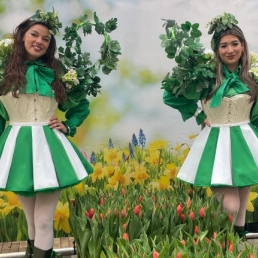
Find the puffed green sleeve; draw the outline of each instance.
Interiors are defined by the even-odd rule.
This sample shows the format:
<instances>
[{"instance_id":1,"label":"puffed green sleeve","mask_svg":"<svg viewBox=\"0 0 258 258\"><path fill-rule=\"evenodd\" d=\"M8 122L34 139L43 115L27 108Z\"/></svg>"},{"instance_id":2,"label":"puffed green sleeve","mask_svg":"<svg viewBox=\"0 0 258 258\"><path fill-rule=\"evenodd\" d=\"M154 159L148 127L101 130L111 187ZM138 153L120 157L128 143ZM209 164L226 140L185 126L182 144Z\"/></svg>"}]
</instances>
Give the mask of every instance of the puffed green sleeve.
<instances>
[{"instance_id":1,"label":"puffed green sleeve","mask_svg":"<svg viewBox=\"0 0 258 258\"><path fill-rule=\"evenodd\" d=\"M182 117L183 121L185 121L190 118L193 117L198 109L197 101L192 99L188 99L183 96L179 96L173 95L167 91L164 91L163 98L164 103L169 106L179 111ZM197 114L196 119L197 124L199 125L203 123L206 117L206 116L203 111L202 111Z\"/></svg>"},{"instance_id":2,"label":"puffed green sleeve","mask_svg":"<svg viewBox=\"0 0 258 258\"><path fill-rule=\"evenodd\" d=\"M66 125L68 131L67 135L70 136L74 136L77 130L77 127L81 125L83 122L88 116L90 112L89 107L89 102L86 98L81 100L80 100L78 104L70 108L66 111L65 116L66 120L62 122L62 123ZM59 106L60 110L64 111L61 105Z\"/></svg>"}]
</instances>

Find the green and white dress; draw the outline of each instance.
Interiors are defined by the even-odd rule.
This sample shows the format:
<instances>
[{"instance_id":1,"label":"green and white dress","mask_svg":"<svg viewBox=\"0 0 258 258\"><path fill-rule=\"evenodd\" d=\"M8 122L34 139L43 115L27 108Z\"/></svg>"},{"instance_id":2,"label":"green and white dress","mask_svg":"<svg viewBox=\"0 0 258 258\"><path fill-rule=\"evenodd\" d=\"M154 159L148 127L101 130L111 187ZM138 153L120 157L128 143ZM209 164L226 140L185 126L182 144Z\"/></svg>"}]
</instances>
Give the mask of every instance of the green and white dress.
<instances>
[{"instance_id":1,"label":"green and white dress","mask_svg":"<svg viewBox=\"0 0 258 258\"><path fill-rule=\"evenodd\" d=\"M52 129L48 126L49 118L55 115L58 105L54 97L51 87L40 83L33 87L27 87L25 93L19 94L18 98L13 97L11 92L0 97L1 104L0 109L1 118L0 121L0 127L3 131L0 137L0 190L11 191L26 196L33 195L38 192L46 192L71 186L77 184L93 172L93 168L78 148L60 131L56 129ZM66 123L75 128L82 123L88 114L88 101L85 99L76 107L70 113ZM38 73L36 65L31 72L35 75ZM9 120L5 129L5 120Z\"/></svg>"},{"instance_id":2,"label":"green and white dress","mask_svg":"<svg viewBox=\"0 0 258 258\"><path fill-rule=\"evenodd\" d=\"M253 102L250 102L250 96L248 93L249 89L235 90L233 82L222 94L219 104L212 108L211 100L207 101L201 100L203 110L200 114L202 123L206 116L212 126L205 126L195 140L178 174L179 179L197 186L213 186L220 187L224 186L239 187L254 185L258 183L258 128L250 122L250 115L253 108ZM182 97L177 97L165 91L163 99L166 104L179 110L184 120L193 116L197 109L197 100L193 100Z\"/></svg>"}]
</instances>

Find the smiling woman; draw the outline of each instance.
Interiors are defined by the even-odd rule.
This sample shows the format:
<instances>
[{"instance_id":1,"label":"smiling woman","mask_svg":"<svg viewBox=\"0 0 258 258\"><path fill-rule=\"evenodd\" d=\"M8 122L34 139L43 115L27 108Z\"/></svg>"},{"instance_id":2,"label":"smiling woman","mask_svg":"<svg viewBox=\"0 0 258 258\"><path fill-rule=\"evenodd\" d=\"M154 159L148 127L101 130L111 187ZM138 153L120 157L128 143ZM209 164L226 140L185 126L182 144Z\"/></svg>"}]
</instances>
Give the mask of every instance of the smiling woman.
<instances>
[{"instance_id":1,"label":"smiling woman","mask_svg":"<svg viewBox=\"0 0 258 258\"><path fill-rule=\"evenodd\" d=\"M51 35L48 28L47 27L40 24L35 24L26 32L23 39L24 43L24 46L27 52L27 59L31 61L33 61L42 56L45 54L49 46L51 38Z\"/></svg>"},{"instance_id":2,"label":"smiling woman","mask_svg":"<svg viewBox=\"0 0 258 258\"><path fill-rule=\"evenodd\" d=\"M202 35L198 29L199 25L187 22L178 27L177 22L168 20L166 24L166 35L162 37L168 57L175 58L178 64L172 71L172 75L164 80L163 84L164 92L163 99L166 104L180 111L184 121L194 116L198 124L202 124L203 129L196 139L178 174L178 178L196 186L211 187L218 200L223 202L223 209L233 216L235 232L242 236L247 232L244 231L246 207L251 186L258 183L258 159L257 152L258 148L257 113L257 84L251 71L250 61L251 57L248 50L248 45L241 29L235 24L239 23L232 14L225 13L214 18L210 23L209 34L212 34L211 45L214 54L214 58L206 56L200 43L200 36ZM199 101L202 107L198 107Z\"/></svg>"},{"instance_id":3,"label":"smiling woman","mask_svg":"<svg viewBox=\"0 0 258 258\"><path fill-rule=\"evenodd\" d=\"M54 55L57 49L54 33L60 26L57 16L53 13L36 12L36 16L31 17L18 25L13 35L12 51L6 55L4 76L0 86L0 157L0 190L16 193L21 204L27 221L29 241L25 257L49 258L57 256L53 250L53 226L54 214L61 190L65 188L79 183L93 172L93 168L81 152L66 136L74 135L78 126L89 116L89 102L86 98L80 99L68 110L69 115L66 116L66 121L60 121L55 115L57 108L62 106L67 100L66 90L60 76L59 62ZM10 123L5 128L6 120Z\"/></svg>"}]
</instances>

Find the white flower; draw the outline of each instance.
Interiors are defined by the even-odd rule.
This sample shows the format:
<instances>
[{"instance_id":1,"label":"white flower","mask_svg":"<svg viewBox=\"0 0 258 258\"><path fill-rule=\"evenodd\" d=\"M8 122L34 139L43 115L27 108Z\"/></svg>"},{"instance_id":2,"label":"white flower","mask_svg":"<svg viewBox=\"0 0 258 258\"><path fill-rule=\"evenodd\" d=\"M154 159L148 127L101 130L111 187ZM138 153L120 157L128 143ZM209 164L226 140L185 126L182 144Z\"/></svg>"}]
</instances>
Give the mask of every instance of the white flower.
<instances>
[{"instance_id":1,"label":"white flower","mask_svg":"<svg viewBox=\"0 0 258 258\"><path fill-rule=\"evenodd\" d=\"M8 46L13 44L13 39L4 39L0 41L0 46L8 47Z\"/></svg>"},{"instance_id":2,"label":"white flower","mask_svg":"<svg viewBox=\"0 0 258 258\"><path fill-rule=\"evenodd\" d=\"M66 83L66 87L69 89L71 89L73 85L78 85L79 83L79 81L77 77L77 73L74 69L70 69L67 73L62 76L62 81Z\"/></svg>"}]
</instances>

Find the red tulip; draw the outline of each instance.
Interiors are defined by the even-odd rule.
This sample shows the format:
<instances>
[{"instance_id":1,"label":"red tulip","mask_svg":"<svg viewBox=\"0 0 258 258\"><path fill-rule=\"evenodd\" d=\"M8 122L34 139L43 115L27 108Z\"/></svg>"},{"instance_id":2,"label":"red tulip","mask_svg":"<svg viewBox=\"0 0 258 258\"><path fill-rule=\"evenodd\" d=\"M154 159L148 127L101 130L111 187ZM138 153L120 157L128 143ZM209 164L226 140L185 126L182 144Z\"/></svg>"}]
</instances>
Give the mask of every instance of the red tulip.
<instances>
[{"instance_id":1,"label":"red tulip","mask_svg":"<svg viewBox=\"0 0 258 258\"><path fill-rule=\"evenodd\" d=\"M140 213L140 209L142 208L138 205L137 204L134 208L134 213L137 215L141 214Z\"/></svg>"},{"instance_id":2,"label":"red tulip","mask_svg":"<svg viewBox=\"0 0 258 258\"><path fill-rule=\"evenodd\" d=\"M159 253L158 252L154 250L153 254L153 258L158 258L159 257Z\"/></svg>"},{"instance_id":3,"label":"red tulip","mask_svg":"<svg viewBox=\"0 0 258 258\"><path fill-rule=\"evenodd\" d=\"M92 218L95 212L93 208L90 208L89 213L90 217Z\"/></svg>"},{"instance_id":4,"label":"red tulip","mask_svg":"<svg viewBox=\"0 0 258 258\"><path fill-rule=\"evenodd\" d=\"M189 208L190 207L192 202L190 198L188 198L187 203L187 208Z\"/></svg>"},{"instance_id":5,"label":"red tulip","mask_svg":"<svg viewBox=\"0 0 258 258\"><path fill-rule=\"evenodd\" d=\"M199 229L197 225L196 225L194 229L195 234L197 234L198 236L199 230Z\"/></svg>"},{"instance_id":6,"label":"red tulip","mask_svg":"<svg viewBox=\"0 0 258 258\"><path fill-rule=\"evenodd\" d=\"M123 187L122 189L121 192L122 190L122 195L125 196L126 195L126 191Z\"/></svg>"},{"instance_id":7,"label":"red tulip","mask_svg":"<svg viewBox=\"0 0 258 258\"><path fill-rule=\"evenodd\" d=\"M126 217L126 212L124 208L121 212L121 217L124 218Z\"/></svg>"},{"instance_id":8,"label":"red tulip","mask_svg":"<svg viewBox=\"0 0 258 258\"><path fill-rule=\"evenodd\" d=\"M200 217L203 218L204 218L205 214L205 212L204 207L201 207L199 213Z\"/></svg>"},{"instance_id":9,"label":"red tulip","mask_svg":"<svg viewBox=\"0 0 258 258\"><path fill-rule=\"evenodd\" d=\"M191 211L189 215L190 219L193 220L195 219L195 215L193 211Z\"/></svg>"},{"instance_id":10,"label":"red tulip","mask_svg":"<svg viewBox=\"0 0 258 258\"><path fill-rule=\"evenodd\" d=\"M182 204L180 203L177 207L177 212L178 216L180 216L182 212Z\"/></svg>"},{"instance_id":11,"label":"red tulip","mask_svg":"<svg viewBox=\"0 0 258 258\"><path fill-rule=\"evenodd\" d=\"M143 198L143 196L141 194L138 199L138 202L142 202Z\"/></svg>"},{"instance_id":12,"label":"red tulip","mask_svg":"<svg viewBox=\"0 0 258 258\"><path fill-rule=\"evenodd\" d=\"M71 204L72 202L73 207L75 207L76 203L75 199L71 199Z\"/></svg>"},{"instance_id":13,"label":"red tulip","mask_svg":"<svg viewBox=\"0 0 258 258\"><path fill-rule=\"evenodd\" d=\"M103 197L100 199L100 205L103 206L104 206L105 200Z\"/></svg>"},{"instance_id":14,"label":"red tulip","mask_svg":"<svg viewBox=\"0 0 258 258\"><path fill-rule=\"evenodd\" d=\"M182 256L180 252L179 251L176 255L176 258L181 258Z\"/></svg>"},{"instance_id":15,"label":"red tulip","mask_svg":"<svg viewBox=\"0 0 258 258\"><path fill-rule=\"evenodd\" d=\"M129 237L128 233L125 232L123 235L123 239L128 240L129 242Z\"/></svg>"}]
</instances>

